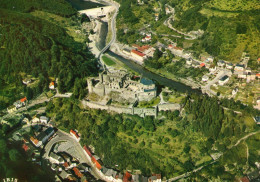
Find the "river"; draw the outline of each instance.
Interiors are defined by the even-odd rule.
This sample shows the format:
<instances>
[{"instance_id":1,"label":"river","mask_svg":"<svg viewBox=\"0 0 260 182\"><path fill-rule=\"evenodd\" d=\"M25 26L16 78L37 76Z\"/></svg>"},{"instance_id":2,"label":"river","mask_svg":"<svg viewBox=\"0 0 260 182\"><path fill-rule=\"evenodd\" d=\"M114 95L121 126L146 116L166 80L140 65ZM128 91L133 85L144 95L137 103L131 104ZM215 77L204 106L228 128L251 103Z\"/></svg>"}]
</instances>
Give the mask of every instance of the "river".
<instances>
[{"instance_id":1,"label":"river","mask_svg":"<svg viewBox=\"0 0 260 182\"><path fill-rule=\"evenodd\" d=\"M177 82L159 75L155 73L151 72L140 65L130 60L126 59L121 56L114 53L115 52L107 51L108 54L113 57L125 64L128 67L134 71L145 77L155 81L158 84L162 86L166 86L175 90L186 93L186 92L190 93L194 93L201 94L201 90L197 89L192 89L191 87L179 82ZM101 29L102 35L101 34L99 40L101 41L96 44L99 50L101 50L106 44L105 39L106 41L107 32L108 30L107 23L102 23ZM92 2L88 1L76 0L67 0L76 8L80 6L84 7L88 7L93 6ZM95 5L98 3L94 3Z\"/></svg>"}]
</instances>

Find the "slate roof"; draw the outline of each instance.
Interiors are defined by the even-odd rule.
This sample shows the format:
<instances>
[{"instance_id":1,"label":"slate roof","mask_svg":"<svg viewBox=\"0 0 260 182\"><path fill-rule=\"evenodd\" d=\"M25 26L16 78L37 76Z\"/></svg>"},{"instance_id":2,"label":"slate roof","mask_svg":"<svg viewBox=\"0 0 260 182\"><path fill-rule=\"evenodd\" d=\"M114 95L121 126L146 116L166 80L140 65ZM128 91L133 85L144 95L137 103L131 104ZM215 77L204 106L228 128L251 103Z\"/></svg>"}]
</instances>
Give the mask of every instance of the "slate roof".
<instances>
[{"instance_id":1,"label":"slate roof","mask_svg":"<svg viewBox=\"0 0 260 182\"><path fill-rule=\"evenodd\" d=\"M151 80L145 78L141 78L140 83L142 83L144 85L151 85L155 83Z\"/></svg>"}]
</instances>

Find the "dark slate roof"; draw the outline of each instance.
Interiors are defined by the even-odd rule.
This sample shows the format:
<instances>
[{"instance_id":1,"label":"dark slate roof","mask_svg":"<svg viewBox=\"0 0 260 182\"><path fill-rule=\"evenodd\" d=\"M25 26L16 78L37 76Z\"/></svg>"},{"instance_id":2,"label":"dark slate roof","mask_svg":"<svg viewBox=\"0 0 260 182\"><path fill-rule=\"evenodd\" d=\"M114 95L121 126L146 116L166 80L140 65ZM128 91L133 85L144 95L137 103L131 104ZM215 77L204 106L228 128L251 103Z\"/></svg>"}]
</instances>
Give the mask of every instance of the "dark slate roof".
<instances>
[{"instance_id":1,"label":"dark slate roof","mask_svg":"<svg viewBox=\"0 0 260 182\"><path fill-rule=\"evenodd\" d=\"M156 88L152 89L144 89L144 92L149 92L156 91Z\"/></svg>"},{"instance_id":2,"label":"dark slate roof","mask_svg":"<svg viewBox=\"0 0 260 182\"><path fill-rule=\"evenodd\" d=\"M48 128L44 131L48 136L54 129L52 127L50 127Z\"/></svg>"},{"instance_id":3,"label":"dark slate roof","mask_svg":"<svg viewBox=\"0 0 260 182\"><path fill-rule=\"evenodd\" d=\"M229 77L226 75L224 76L219 80L224 81Z\"/></svg>"},{"instance_id":4,"label":"dark slate roof","mask_svg":"<svg viewBox=\"0 0 260 182\"><path fill-rule=\"evenodd\" d=\"M260 116L257 116L254 118L256 123L260 123Z\"/></svg>"},{"instance_id":5,"label":"dark slate roof","mask_svg":"<svg viewBox=\"0 0 260 182\"><path fill-rule=\"evenodd\" d=\"M151 85L155 83L151 80L145 78L141 78L140 84L141 83L144 85Z\"/></svg>"}]
</instances>

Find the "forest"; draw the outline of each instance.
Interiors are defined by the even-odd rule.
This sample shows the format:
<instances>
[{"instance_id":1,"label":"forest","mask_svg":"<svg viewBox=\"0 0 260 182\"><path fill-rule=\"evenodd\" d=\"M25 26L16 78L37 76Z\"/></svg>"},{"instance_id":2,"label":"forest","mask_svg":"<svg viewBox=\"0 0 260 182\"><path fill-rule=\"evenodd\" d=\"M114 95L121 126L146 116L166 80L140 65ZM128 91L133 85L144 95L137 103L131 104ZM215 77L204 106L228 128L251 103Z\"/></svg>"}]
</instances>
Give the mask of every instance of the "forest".
<instances>
[{"instance_id":1,"label":"forest","mask_svg":"<svg viewBox=\"0 0 260 182\"><path fill-rule=\"evenodd\" d=\"M27 13L23 13L18 11L12 11L5 9L1 9L0 14L0 72L2 76L0 79L0 93L1 97L0 102L0 109L4 109L13 102L18 99L19 99L30 92L32 97L36 96L43 91L48 89L50 81L58 77L58 88L60 93L76 90L76 97L79 97L79 93L83 93L86 85L84 78L97 73L97 63L95 58L85 45L77 42L67 34L64 28L57 25L33 16ZM34 87L27 87L21 83L28 76L32 77L38 81ZM25 94L20 95L21 91Z\"/></svg>"},{"instance_id":2,"label":"forest","mask_svg":"<svg viewBox=\"0 0 260 182\"><path fill-rule=\"evenodd\" d=\"M101 156L104 166L113 167L122 171L126 169L132 170L137 169L141 170L143 175L149 175L153 173L160 173L167 178L178 175L191 170L203 164L211 161L210 154L216 152L224 152L237 141L237 139L243 136L247 133L257 130L256 124L250 120L250 124L244 122L252 115L260 113L252 109L246 109L241 116L231 111L225 110L216 98L210 98L206 96L189 95L181 101L184 110L182 113L175 111L161 112L158 118L147 117L143 118L136 116L121 114L110 114L105 111L88 109L83 109L78 101L65 99L56 99L48 103L46 110L48 116L53 118L60 129L67 131L73 128L77 129L81 134L81 144L94 146L96 155ZM236 174L230 174L228 179L233 180ZM226 107L233 107L233 102ZM212 150L213 146L216 151ZM254 155L253 160L257 157Z\"/></svg>"}]
</instances>

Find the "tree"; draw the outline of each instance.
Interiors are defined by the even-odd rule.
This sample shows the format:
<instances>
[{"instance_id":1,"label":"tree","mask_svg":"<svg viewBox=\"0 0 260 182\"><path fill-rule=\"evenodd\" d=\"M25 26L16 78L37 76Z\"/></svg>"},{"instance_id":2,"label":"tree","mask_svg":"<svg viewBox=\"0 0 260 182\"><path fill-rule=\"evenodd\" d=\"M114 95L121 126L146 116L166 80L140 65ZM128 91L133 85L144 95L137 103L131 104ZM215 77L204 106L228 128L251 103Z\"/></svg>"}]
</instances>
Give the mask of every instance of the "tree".
<instances>
[{"instance_id":1,"label":"tree","mask_svg":"<svg viewBox=\"0 0 260 182\"><path fill-rule=\"evenodd\" d=\"M0 153L2 153L2 154L6 152L7 148L6 141L4 139L0 139Z\"/></svg>"},{"instance_id":2,"label":"tree","mask_svg":"<svg viewBox=\"0 0 260 182\"><path fill-rule=\"evenodd\" d=\"M10 160L12 161L16 161L20 159L20 157L21 157L19 152L15 149L12 149L8 152Z\"/></svg>"}]
</instances>

